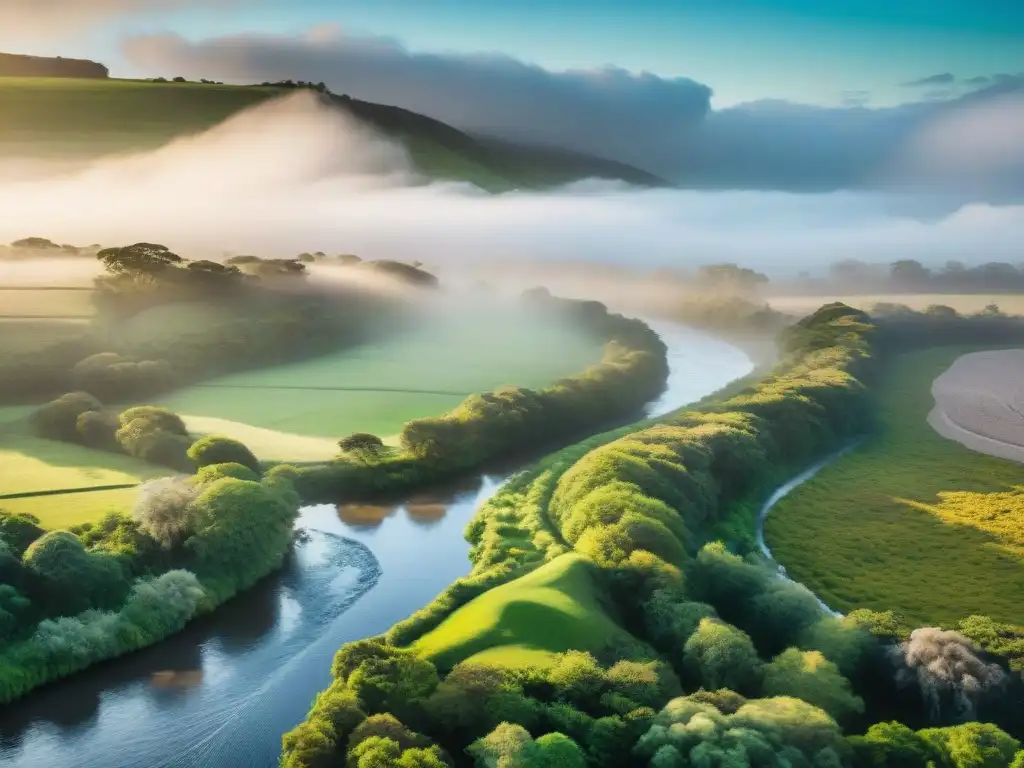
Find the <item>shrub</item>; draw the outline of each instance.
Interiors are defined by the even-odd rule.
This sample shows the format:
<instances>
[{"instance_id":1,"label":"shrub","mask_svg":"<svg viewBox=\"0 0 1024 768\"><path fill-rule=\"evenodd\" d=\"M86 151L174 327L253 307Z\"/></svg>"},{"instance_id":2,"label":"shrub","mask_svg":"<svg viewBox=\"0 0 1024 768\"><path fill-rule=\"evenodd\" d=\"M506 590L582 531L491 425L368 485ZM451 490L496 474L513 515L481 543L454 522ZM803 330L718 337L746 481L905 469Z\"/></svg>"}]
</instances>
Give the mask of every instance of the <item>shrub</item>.
<instances>
[{"instance_id":1,"label":"shrub","mask_svg":"<svg viewBox=\"0 0 1024 768\"><path fill-rule=\"evenodd\" d=\"M15 514L0 509L0 544L6 545L12 554L20 558L32 543L44 535L45 531L39 526L39 519L33 515L24 513Z\"/></svg>"},{"instance_id":2,"label":"shrub","mask_svg":"<svg viewBox=\"0 0 1024 768\"><path fill-rule=\"evenodd\" d=\"M343 452L366 458L370 458L379 455L384 449L384 444L382 439L375 435L367 433L355 433L339 441L338 445Z\"/></svg>"},{"instance_id":3,"label":"shrub","mask_svg":"<svg viewBox=\"0 0 1024 768\"><path fill-rule=\"evenodd\" d=\"M100 411L87 411L78 416L75 430L78 440L88 446L102 450L119 451L120 447L116 437L116 433L119 427L118 420L113 416Z\"/></svg>"},{"instance_id":4,"label":"shrub","mask_svg":"<svg viewBox=\"0 0 1024 768\"><path fill-rule=\"evenodd\" d=\"M239 464L259 474L261 470L260 463L253 453L241 442L222 436L210 435L202 438L192 444L188 451L188 457L200 468L211 465L231 463Z\"/></svg>"},{"instance_id":5,"label":"shrub","mask_svg":"<svg viewBox=\"0 0 1024 768\"><path fill-rule=\"evenodd\" d=\"M804 652L790 647L764 668L764 694L768 696L793 696L814 705L829 713L834 719L841 720L864 711L864 702L852 693L849 681L840 674L838 668L817 651Z\"/></svg>"},{"instance_id":6,"label":"shrub","mask_svg":"<svg viewBox=\"0 0 1024 768\"><path fill-rule=\"evenodd\" d=\"M194 514L193 504L198 496L198 486L190 477L172 477L152 480L142 484L139 488L139 495L132 512L133 519L139 523L139 527L166 549L174 547L184 539L193 522Z\"/></svg>"},{"instance_id":7,"label":"shrub","mask_svg":"<svg viewBox=\"0 0 1024 768\"><path fill-rule=\"evenodd\" d=\"M77 420L84 413L102 410L102 404L93 396L85 392L70 392L40 407L31 415L31 422L37 434L46 438L65 441L74 441L77 437Z\"/></svg>"},{"instance_id":8,"label":"shrub","mask_svg":"<svg viewBox=\"0 0 1024 768\"><path fill-rule=\"evenodd\" d=\"M142 420L151 424L154 429L184 436L188 435L185 423L179 415L165 408L154 406L136 406L123 411L120 415L119 420L122 426L126 426L133 421Z\"/></svg>"},{"instance_id":9,"label":"shrub","mask_svg":"<svg viewBox=\"0 0 1024 768\"><path fill-rule=\"evenodd\" d=\"M756 690L761 672L761 664L750 637L738 629L715 619L704 618L684 647L684 668L708 689L729 688L743 693Z\"/></svg>"},{"instance_id":10,"label":"shrub","mask_svg":"<svg viewBox=\"0 0 1024 768\"><path fill-rule=\"evenodd\" d=\"M92 608L103 608L120 605L128 588L127 580L119 564L109 556L87 552L82 542L71 533L64 531L54 531L46 534L32 544L24 553L23 562L26 568L44 580L48 587L47 592L50 603L61 613L73 614Z\"/></svg>"}]
</instances>

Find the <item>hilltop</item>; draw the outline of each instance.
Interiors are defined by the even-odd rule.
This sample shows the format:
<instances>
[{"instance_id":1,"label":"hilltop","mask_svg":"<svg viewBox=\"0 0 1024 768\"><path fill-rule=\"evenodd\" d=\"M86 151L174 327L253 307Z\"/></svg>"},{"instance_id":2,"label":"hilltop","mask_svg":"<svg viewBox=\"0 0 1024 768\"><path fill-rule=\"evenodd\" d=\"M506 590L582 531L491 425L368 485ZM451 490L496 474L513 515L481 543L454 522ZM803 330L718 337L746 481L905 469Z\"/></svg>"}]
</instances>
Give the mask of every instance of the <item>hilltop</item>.
<instances>
[{"instance_id":1,"label":"hilltop","mask_svg":"<svg viewBox=\"0 0 1024 768\"><path fill-rule=\"evenodd\" d=\"M242 110L291 93L295 89L276 85L237 86L214 83L168 82L112 79L0 78L0 157L84 159L120 152L153 149L179 137L208 129ZM469 181L491 191L555 186L587 178L619 180L642 186L668 186L664 180L628 165L562 149L525 146L467 134L444 123L404 109L323 93L319 98L406 145L416 167L428 177Z\"/></svg>"}]
</instances>

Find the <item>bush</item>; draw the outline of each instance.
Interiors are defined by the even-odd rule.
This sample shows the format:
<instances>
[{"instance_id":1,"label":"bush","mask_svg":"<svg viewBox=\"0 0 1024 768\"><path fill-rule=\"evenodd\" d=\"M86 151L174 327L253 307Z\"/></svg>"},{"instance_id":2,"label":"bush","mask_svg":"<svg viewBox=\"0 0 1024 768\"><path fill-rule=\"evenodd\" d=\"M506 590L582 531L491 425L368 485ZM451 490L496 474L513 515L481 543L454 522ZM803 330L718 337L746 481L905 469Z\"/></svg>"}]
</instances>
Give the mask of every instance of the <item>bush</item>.
<instances>
[{"instance_id":1,"label":"bush","mask_svg":"<svg viewBox=\"0 0 1024 768\"><path fill-rule=\"evenodd\" d=\"M71 374L74 385L84 390L95 393L101 398L109 400L119 400L150 395L168 389L174 382L174 376L170 365L166 360L152 361L133 361L111 352L92 355L82 360L73 367Z\"/></svg>"},{"instance_id":2,"label":"bush","mask_svg":"<svg viewBox=\"0 0 1024 768\"><path fill-rule=\"evenodd\" d=\"M140 528L166 549L170 549L181 542L189 531L195 514L193 506L199 491L197 484L190 477L172 477L152 480L142 484L139 488L139 495L132 512L133 519L138 523Z\"/></svg>"},{"instance_id":3,"label":"bush","mask_svg":"<svg viewBox=\"0 0 1024 768\"><path fill-rule=\"evenodd\" d=\"M74 441L78 438L77 425L78 419L82 414L102 410L102 404L93 396L85 392L70 392L42 406L33 413L30 419L37 434L45 438L66 441Z\"/></svg>"},{"instance_id":4,"label":"bush","mask_svg":"<svg viewBox=\"0 0 1024 768\"><path fill-rule=\"evenodd\" d=\"M222 436L210 435L202 438L192 444L188 451L188 457L200 468L211 465L231 463L238 464L248 468L258 474L262 473L260 463L253 453L241 442Z\"/></svg>"},{"instance_id":5,"label":"bush","mask_svg":"<svg viewBox=\"0 0 1024 768\"><path fill-rule=\"evenodd\" d=\"M864 711L864 702L851 691L850 682L840 674L838 668L817 651L803 652L795 648L790 648L776 658L764 668L764 694L768 696L790 696L801 699L822 709L839 721Z\"/></svg>"},{"instance_id":6,"label":"bush","mask_svg":"<svg viewBox=\"0 0 1024 768\"><path fill-rule=\"evenodd\" d=\"M728 688L743 693L756 691L760 682L761 664L750 637L738 629L715 619L707 618L701 620L696 630L685 645L683 663L686 671L708 689Z\"/></svg>"},{"instance_id":7,"label":"bush","mask_svg":"<svg viewBox=\"0 0 1024 768\"><path fill-rule=\"evenodd\" d=\"M113 416L100 411L89 411L78 415L75 431L79 441L88 446L102 450L115 451L120 451L121 447L117 440L116 434L119 427L118 420Z\"/></svg>"},{"instance_id":8,"label":"bush","mask_svg":"<svg viewBox=\"0 0 1024 768\"><path fill-rule=\"evenodd\" d=\"M76 614L91 608L107 608L119 605L127 593L128 585L124 572L115 560L105 555L88 553L79 538L66 531L54 531L46 534L32 544L24 553L23 562L26 568L42 579L47 586L47 595L50 603L59 613Z\"/></svg>"},{"instance_id":9,"label":"bush","mask_svg":"<svg viewBox=\"0 0 1024 768\"><path fill-rule=\"evenodd\" d=\"M179 415L165 408L154 406L136 406L127 409L120 414L119 419L121 426L126 426L130 423L139 420L147 422L156 430L168 432L172 434L184 436L188 435L185 423Z\"/></svg>"},{"instance_id":10,"label":"bush","mask_svg":"<svg viewBox=\"0 0 1024 768\"><path fill-rule=\"evenodd\" d=\"M5 545L14 556L20 558L32 543L44 535L45 531L39 526L39 519L32 514L14 514L0 509L0 544Z\"/></svg>"}]
</instances>

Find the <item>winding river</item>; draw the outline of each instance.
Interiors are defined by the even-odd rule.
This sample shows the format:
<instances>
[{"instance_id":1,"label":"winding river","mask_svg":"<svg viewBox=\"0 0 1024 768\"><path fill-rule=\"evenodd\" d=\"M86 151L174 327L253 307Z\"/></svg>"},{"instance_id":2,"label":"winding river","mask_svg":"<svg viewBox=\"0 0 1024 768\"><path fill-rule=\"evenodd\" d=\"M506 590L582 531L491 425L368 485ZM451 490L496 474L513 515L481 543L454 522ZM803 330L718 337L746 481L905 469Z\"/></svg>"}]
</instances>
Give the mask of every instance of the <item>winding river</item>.
<instances>
[{"instance_id":1,"label":"winding river","mask_svg":"<svg viewBox=\"0 0 1024 768\"><path fill-rule=\"evenodd\" d=\"M181 768L203 766L261 768L277 765L281 736L303 718L317 692L330 684L330 662L340 644L380 633L424 605L453 580L469 572L468 547L462 532L477 507L499 488L504 476L485 476L469 483L414 497L397 506L321 505L304 508L297 524L309 534L280 572L163 643L102 665L39 690L0 711L0 765L16 768ZM751 371L754 365L740 350L709 335L670 323L650 322L669 348L670 375L666 392L648 407L649 415L659 415L703 397Z\"/></svg>"}]
</instances>

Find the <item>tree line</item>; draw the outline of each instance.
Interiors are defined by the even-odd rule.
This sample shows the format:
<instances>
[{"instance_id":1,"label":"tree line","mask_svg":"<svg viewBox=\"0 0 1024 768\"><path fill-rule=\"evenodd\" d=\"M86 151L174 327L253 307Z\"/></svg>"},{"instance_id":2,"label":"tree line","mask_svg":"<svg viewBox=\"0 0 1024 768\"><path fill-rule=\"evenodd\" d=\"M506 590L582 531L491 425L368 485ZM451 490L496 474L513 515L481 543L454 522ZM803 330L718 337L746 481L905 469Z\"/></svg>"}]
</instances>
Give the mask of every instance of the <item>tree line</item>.
<instances>
[{"instance_id":1,"label":"tree line","mask_svg":"<svg viewBox=\"0 0 1024 768\"><path fill-rule=\"evenodd\" d=\"M753 522L760 503L781 481L872 427L871 392L888 356L905 344L934 343L936 335L920 331L927 314L897 340L898 322L877 323L866 313L836 303L826 306L781 333L782 361L772 374L666 418L598 436L554 455L509 483L480 510L468 529L474 571L384 636L343 646L335 658L332 685L318 697L305 722L283 738L282 766L348 765L566 766L683 768L687 766L955 767L1024 765L1019 739L1024 733L1024 631L972 616L953 627L912 629L894 612L858 611L840 620L827 615L807 589L784 581L756 553ZM602 589L635 643L596 655L569 651L542 668L499 669L464 663L443 669L418 656L408 647L467 602L572 550L584 554L600 567ZM944 320L961 338L985 339L997 326L965 318ZM1016 321L999 332L1021 339Z\"/></svg>"}]
</instances>

